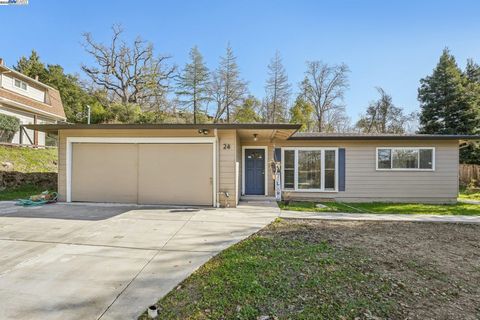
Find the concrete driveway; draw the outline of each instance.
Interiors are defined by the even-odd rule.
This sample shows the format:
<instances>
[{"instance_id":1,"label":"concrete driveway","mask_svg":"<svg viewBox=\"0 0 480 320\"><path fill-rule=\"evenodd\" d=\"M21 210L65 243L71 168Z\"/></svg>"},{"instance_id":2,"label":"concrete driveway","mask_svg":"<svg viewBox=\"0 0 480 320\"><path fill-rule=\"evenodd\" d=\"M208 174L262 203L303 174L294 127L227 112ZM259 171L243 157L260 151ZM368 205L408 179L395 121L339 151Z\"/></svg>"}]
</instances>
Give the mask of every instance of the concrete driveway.
<instances>
[{"instance_id":1,"label":"concrete driveway","mask_svg":"<svg viewBox=\"0 0 480 320\"><path fill-rule=\"evenodd\" d=\"M254 233L275 219L280 214L276 205L250 203L234 209L192 208L162 208L114 205L70 204L57 204L32 208L15 207L12 202L0 202L0 319L134 319L150 305L167 293L196 269L222 250Z\"/></svg>"}]
</instances>

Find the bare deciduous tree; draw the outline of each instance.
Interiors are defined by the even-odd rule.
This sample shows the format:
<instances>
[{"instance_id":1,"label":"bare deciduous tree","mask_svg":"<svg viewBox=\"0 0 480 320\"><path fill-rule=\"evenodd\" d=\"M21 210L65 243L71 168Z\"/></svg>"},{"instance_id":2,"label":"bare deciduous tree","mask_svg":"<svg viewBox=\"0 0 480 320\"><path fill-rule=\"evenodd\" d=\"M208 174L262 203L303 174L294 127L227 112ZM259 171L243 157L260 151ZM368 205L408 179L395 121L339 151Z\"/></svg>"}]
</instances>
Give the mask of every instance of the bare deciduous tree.
<instances>
[{"instance_id":1,"label":"bare deciduous tree","mask_svg":"<svg viewBox=\"0 0 480 320\"><path fill-rule=\"evenodd\" d=\"M247 92L247 83L241 79L236 59L230 46L228 44L225 56L221 58L220 65L217 70L213 73L210 88L210 94L212 98L216 103L217 107L214 122L218 122L226 114L226 122L230 123L230 115L234 112L234 108L243 103L243 99Z\"/></svg>"},{"instance_id":2,"label":"bare deciduous tree","mask_svg":"<svg viewBox=\"0 0 480 320\"><path fill-rule=\"evenodd\" d=\"M268 78L265 85L266 95L265 103L266 109L266 121L271 123L284 122L286 118L288 99L289 101L291 85L288 82L288 77L285 69L282 63L282 60L279 52L277 51L268 66Z\"/></svg>"},{"instance_id":3,"label":"bare deciduous tree","mask_svg":"<svg viewBox=\"0 0 480 320\"><path fill-rule=\"evenodd\" d=\"M112 26L112 39L108 45L96 42L90 33L84 33L84 49L93 57L95 64L92 66L82 65L82 69L95 85L107 91L112 101L124 104L137 104L143 107L152 107L164 102L168 87L168 82L173 75L175 67L167 64L169 56L162 55L156 56L152 44L146 42L139 38L135 39L132 45L128 45L125 41L121 40L123 29L119 26Z\"/></svg>"},{"instance_id":4,"label":"bare deciduous tree","mask_svg":"<svg viewBox=\"0 0 480 320\"><path fill-rule=\"evenodd\" d=\"M365 133L390 133L399 134L404 133L409 130L409 125L414 121L416 117L415 113L407 114L405 115L402 108L398 107L393 104L392 97L381 88L376 88L381 97L378 100L371 102L364 115L363 114L358 122L357 121L356 127Z\"/></svg>"},{"instance_id":5,"label":"bare deciduous tree","mask_svg":"<svg viewBox=\"0 0 480 320\"><path fill-rule=\"evenodd\" d=\"M345 106L342 104L345 90L348 88L348 80L347 75L350 69L344 64L332 66L319 61L309 61L307 64L307 69L304 80L301 84L301 90L305 96L306 100L313 105L317 121L317 130L321 132L335 127L335 125L327 122L333 120L343 118L339 116L345 113Z\"/></svg>"}]
</instances>

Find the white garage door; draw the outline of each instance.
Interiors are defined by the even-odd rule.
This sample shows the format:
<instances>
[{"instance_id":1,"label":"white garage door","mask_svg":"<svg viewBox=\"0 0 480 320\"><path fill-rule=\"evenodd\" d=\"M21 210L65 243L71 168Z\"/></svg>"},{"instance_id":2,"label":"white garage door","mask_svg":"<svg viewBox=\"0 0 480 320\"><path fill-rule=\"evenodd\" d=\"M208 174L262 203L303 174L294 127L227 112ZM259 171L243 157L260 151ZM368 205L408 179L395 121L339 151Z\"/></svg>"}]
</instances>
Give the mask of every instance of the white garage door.
<instances>
[{"instance_id":1,"label":"white garage door","mask_svg":"<svg viewBox=\"0 0 480 320\"><path fill-rule=\"evenodd\" d=\"M119 144L97 143L73 143L72 148L71 201L109 202L151 204L198 205L213 205L213 144Z\"/></svg>"}]
</instances>

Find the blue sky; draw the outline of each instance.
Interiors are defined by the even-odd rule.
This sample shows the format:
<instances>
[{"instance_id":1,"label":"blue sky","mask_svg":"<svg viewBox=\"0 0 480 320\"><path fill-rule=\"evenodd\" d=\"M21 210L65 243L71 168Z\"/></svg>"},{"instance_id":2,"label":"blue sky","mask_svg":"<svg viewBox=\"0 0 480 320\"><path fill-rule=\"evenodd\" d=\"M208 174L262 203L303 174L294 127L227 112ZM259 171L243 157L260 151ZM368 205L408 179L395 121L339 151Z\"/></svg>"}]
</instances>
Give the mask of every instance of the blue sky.
<instances>
[{"instance_id":1,"label":"blue sky","mask_svg":"<svg viewBox=\"0 0 480 320\"><path fill-rule=\"evenodd\" d=\"M229 41L234 50L243 76L249 83L250 91L259 98L263 96L267 65L276 50L280 51L294 90L303 76L306 60L321 60L330 64L345 63L350 67L350 86L345 101L349 115L355 120L371 100L377 97L375 86L381 86L392 95L395 103L409 111L418 110L416 97L419 79L431 73L443 48L448 45L462 67L468 57L480 62L480 1L436 1L432 0L414 1L367 1L303 1L299 0L213 1L206 0L186 1L173 0L141 1L73 1L31 0L28 6L0 6L0 24L3 30L0 45L0 54L10 66L22 55L28 55L31 49L37 50L45 62L63 65L67 72L80 73L80 64L90 62L81 45L82 32L91 32L97 40L108 41L111 24L122 23L127 39L132 39L137 35L154 43L157 51L172 55L172 62L181 66L186 62L189 49L194 45L198 45L210 68L215 68Z\"/></svg>"}]
</instances>

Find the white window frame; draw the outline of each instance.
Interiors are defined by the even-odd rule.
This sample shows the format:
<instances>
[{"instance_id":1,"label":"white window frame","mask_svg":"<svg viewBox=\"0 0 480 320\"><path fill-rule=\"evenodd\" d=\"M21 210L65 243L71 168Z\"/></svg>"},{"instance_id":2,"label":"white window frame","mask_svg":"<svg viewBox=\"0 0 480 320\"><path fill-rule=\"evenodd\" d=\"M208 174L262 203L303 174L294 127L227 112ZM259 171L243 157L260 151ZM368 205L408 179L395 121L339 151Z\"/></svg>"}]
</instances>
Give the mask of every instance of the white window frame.
<instances>
[{"instance_id":1,"label":"white window frame","mask_svg":"<svg viewBox=\"0 0 480 320\"><path fill-rule=\"evenodd\" d=\"M13 86L18 89L25 91L28 91L28 84L26 82L21 80L17 78L13 78ZM19 81L20 83L20 87L16 86L15 81ZM25 86L25 90L22 86L23 83Z\"/></svg>"},{"instance_id":2,"label":"white window frame","mask_svg":"<svg viewBox=\"0 0 480 320\"><path fill-rule=\"evenodd\" d=\"M281 159L281 169L282 191L295 192L338 192L339 182L339 148L335 147L282 147L281 150L282 154ZM298 189L298 151L321 151L321 188L309 189ZM325 189L325 151L335 151L335 189ZM294 162L294 189L286 189L284 185L285 181L284 176L284 166L285 152L286 150L295 151Z\"/></svg>"},{"instance_id":3,"label":"white window frame","mask_svg":"<svg viewBox=\"0 0 480 320\"><path fill-rule=\"evenodd\" d=\"M375 156L376 170L379 171L435 171L436 163L435 158L436 160L436 152L435 147L419 147L415 146L413 147L377 147L376 150ZM418 150L418 164L420 167L420 150L425 149L432 150L432 169L424 168L393 168L393 149L402 150ZM390 149L391 153L391 158L390 160L391 164L391 168L379 168L378 159L378 153L380 149Z\"/></svg>"}]
</instances>

